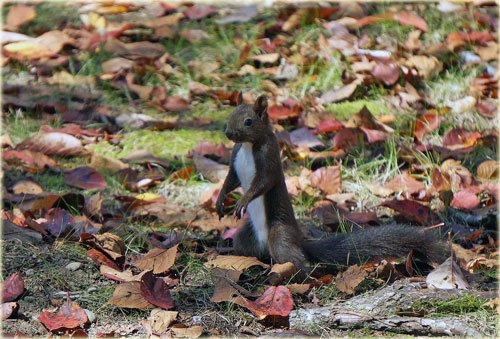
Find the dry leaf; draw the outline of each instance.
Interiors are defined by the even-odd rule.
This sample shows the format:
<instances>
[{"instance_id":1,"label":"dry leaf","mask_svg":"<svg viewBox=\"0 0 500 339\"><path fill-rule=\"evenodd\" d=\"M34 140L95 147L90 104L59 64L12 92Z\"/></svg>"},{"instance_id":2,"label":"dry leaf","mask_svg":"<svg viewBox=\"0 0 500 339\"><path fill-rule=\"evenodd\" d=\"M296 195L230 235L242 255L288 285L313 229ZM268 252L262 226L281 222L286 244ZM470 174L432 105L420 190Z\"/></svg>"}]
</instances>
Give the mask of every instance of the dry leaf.
<instances>
[{"instance_id":1,"label":"dry leaf","mask_svg":"<svg viewBox=\"0 0 500 339\"><path fill-rule=\"evenodd\" d=\"M498 179L499 175L500 162L493 160L487 160L483 162L477 167L477 176L479 180L483 181L487 181L494 180Z\"/></svg>"},{"instance_id":2,"label":"dry leaf","mask_svg":"<svg viewBox=\"0 0 500 339\"><path fill-rule=\"evenodd\" d=\"M35 9L33 7L24 5L23 4L19 4L10 8L10 9L7 15L6 22L6 28L13 30L17 30L18 27L34 19L36 15Z\"/></svg>"},{"instance_id":3,"label":"dry leaf","mask_svg":"<svg viewBox=\"0 0 500 339\"><path fill-rule=\"evenodd\" d=\"M171 328L171 332L173 332L175 337L176 337L196 338L202 335L203 331L203 330L202 326L196 325L198 326L187 327L189 328L177 327L173 327Z\"/></svg>"},{"instance_id":4,"label":"dry leaf","mask_svg":"<svg viewBox=\"0 0 500 339\"><path fill-rule=\"evenodd\" d=\"M356 288L369 274L360 266L355 265L349 267L345 272L341 273L337 276L335 280L336 286L339 290L348 294L353 294Z\"/></svg>"},{"instance_id":5,"label":"dry leaf","mask_svg":"<svg viewBox=\"0 0 500 339\"><path fill-rule=\"evenodd\" d=\"M170 326L175 320L177 318L178 312L174 311L168 311L160 309L153 309L150 315L149 320L151 327L153 333L159 335L163 334Z\"/></svg>"},{"instance_id":6,"label":"dry leaf","mask_svg":"<svg viewBox=\"0 0 500 339\"><path fill-rule=\"evenodd\" d=\"M159 274L165 272L172 267L175 262L177 251L178 244L171 248L167 249L154 248L140 258L133 261L133 265L142 270L152 270L154 274Z\"/></svg>"},{"instance_id":7,"label":"dry leaf","mask_svg":"<svg viewBox=\"0 0 500 339\"><path fill-rule=\"evenodd\" d=\"M418 72L419 76L425 79L429 79L434 77L441 72L443 68L443 64L435 57L430 57L422 55L412 55L406 60L405 65L409 68L415 68Z\"/></svg>"},{"instance_id":8,"label":"dry leaf","mask_svg":"<svg viewBox=\"0 0 500 339\"><path fill-rule=\"evenodd\" d=\"M322 167L318 169L312 173L310 178L311 182L311 186L318 188L323 192L327 194L332 194L338 192L341 188L341 169L340 165L336 166L328 166Z\"/></svg>"},{"instance_id":9,"label":"dry leaf","mask_svg":"<svg viewBox=\"0 0 500 339\"><path fill-rule=\"evenodd\" d=\"M230 255L226 256L220 255L215 258L205 263L205 266L213 268L216 267L216 268L229 269L239 271L243 271L252 266L256 266L257 265L266 268L270 266L261 262L256 258L253 257L237 256Z\"/></svg>"},{"instance_id":10,"label":"dry leaf","mask_svg":"<svg viewBox=\"0 0 500 339\"><path fill-rule=\"evenodd\" d=\"M210 301L215 302L215 303L228 301L230 302L234 302L241 297L239 291L235 287L236 283L239 279L242 272L237 270L227 269L215 268L211 270L214 284L214 291Z\"/></svg>"},{"instance_id":11,"label":"dry leaf","mask_svg":"<svg viewBox=\"0 0 500 339\"><path fill-rule=\"evenodd\" d=\"M141 294L141 282L125 282L117 285L115 290L112 296L108 301L109 304L119 307L126 308L135 308L144 309L153 308L154 306L144 299L144 298Z\"/></svg>"},{"instance_id":12,"label":"dry leaf","mask_svg":"<svg viewBox=\"0 0 500 339\"><path fill-rule=\"evenodd\" d=\"M463 274L459 266L454 262L452 257L449 257L448 259L431 272L430 272L426 278L426 281L428 288L435 289L469 289L470 287Z\"/></svg>"},{"instance_id":13,"label":"dry leaf","mask_svg":"<svg viewBox=\"0 0 500 339\"><path fill-rule=\"evenodd\" d=\"M16 149L21 150L27 149L36 152L40 152L47 155L78 155L83 153L83 146L80 140L69 134L57 132L51 132L49 133L44 133L36 135L25 140L16 147Z\"/></svg>"}]
</instances>

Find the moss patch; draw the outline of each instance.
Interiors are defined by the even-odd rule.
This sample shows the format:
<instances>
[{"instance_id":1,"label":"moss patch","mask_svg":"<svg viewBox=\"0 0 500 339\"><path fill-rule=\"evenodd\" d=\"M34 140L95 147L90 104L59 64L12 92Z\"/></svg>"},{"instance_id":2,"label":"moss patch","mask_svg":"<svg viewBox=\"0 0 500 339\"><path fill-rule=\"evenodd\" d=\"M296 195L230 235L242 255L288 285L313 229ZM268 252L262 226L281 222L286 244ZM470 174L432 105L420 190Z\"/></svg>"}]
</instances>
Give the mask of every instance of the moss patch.
<instances>
[{"instance_id":1,"label":"moss patch","mask_svg":"<svg viewBox=\"0 0 500 339\"><path fill-rule=\"evenodd\" d=\"M332 104L326 106L326 111L331 112L333 117L339 120L347 120L353 115L360 111L365 105L373 115L385 115L393 113L383 101L379 100L356 100L356 101L336 103Z\"/></svg>"},{"instance_id":2,"label":"moss patch","mask_svg":"<svg viewBox=\"0 0 500 339\"><path fill-rule=\"evenodd\" d=\"M227 142L221 131L205 131L182 129L183 130L165 131L155 131L143 130L133 131L124 135L120 143L120 147L112 145L106 142L101 142L93 145L89 145L89 149L97 154L112 158L122 158L136 150L147 150L159 157L172 158L177 157L184 158L190 150L194 147L201 141L209 141L215 143Z\"/></svg>"}]
</instances>

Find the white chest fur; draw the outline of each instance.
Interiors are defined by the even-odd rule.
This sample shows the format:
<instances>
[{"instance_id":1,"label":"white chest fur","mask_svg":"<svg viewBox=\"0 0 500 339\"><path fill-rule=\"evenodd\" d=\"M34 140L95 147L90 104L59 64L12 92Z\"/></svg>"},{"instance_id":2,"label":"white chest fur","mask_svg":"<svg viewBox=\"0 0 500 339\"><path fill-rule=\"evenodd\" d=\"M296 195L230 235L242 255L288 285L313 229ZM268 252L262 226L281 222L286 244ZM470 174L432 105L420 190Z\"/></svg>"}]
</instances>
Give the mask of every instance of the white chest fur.
<instances>
[{"instance_id":1,"label":"white chest fur","mask_svg":"<svg viewBox=\"0 0 500 339\"><path fill-rule=\"evenodd\" d=\"M234 164L236 172L244 192L246 192L255 176L256 170L255 162L252 150L252 143L243 143L236 155ZM247 210L259 245L263 248L267 247L268 229L264 201L264 197L260 196L249 203Z\"/></svg>"}]
</instances>

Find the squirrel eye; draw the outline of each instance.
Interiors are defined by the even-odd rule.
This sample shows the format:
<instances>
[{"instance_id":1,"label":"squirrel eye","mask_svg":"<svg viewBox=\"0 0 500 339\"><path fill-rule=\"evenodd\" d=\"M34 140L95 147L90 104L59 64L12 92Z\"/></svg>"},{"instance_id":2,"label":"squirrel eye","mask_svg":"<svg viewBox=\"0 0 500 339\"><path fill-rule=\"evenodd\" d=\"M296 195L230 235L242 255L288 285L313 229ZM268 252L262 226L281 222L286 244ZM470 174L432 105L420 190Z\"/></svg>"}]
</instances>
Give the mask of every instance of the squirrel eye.
<instances>
[{"instance_id":1,"label":"squirrel eye","mask_svg":"<svg viewBox=\"0 0 500 339\"><path fill-rule=\"evenodd\" d=\"M250 118L246 118L244 121L244 125L247 126L251 126L252 124L252 119Z\"/></svg>"}]
</instances>

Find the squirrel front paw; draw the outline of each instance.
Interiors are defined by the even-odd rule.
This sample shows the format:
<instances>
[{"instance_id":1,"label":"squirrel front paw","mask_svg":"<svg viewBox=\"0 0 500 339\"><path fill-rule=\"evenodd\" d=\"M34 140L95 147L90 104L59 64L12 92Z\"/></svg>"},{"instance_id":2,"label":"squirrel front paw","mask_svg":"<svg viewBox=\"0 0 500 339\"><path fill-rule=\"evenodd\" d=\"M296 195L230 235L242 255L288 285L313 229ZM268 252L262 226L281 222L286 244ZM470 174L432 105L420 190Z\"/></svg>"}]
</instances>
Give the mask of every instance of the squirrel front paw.
<instances>
[{"instance_id":1,"label":"squirrel front paw","mask_svg":"<svg viewBox=\"0 0 500 339\"><path fill-rule=\"evenodd\" d=\"M242 198L237 202L234 210L233 215L235 218L239 219L243 218L244 215L247 209L247 206L248 204L244 198Z\"/></svg>"},{"instance_id":2,"label":"squirrel front paw","mask_svg":"<svg viewBox=\"0 0 500 339\"><path fill-rule=\"evenodd\" d=\"M220 220L224 217L224 205L225 193L221 191L218 197L216 204L216 211L219 217L219 221Z\"/></svg>"}]
</instances>

